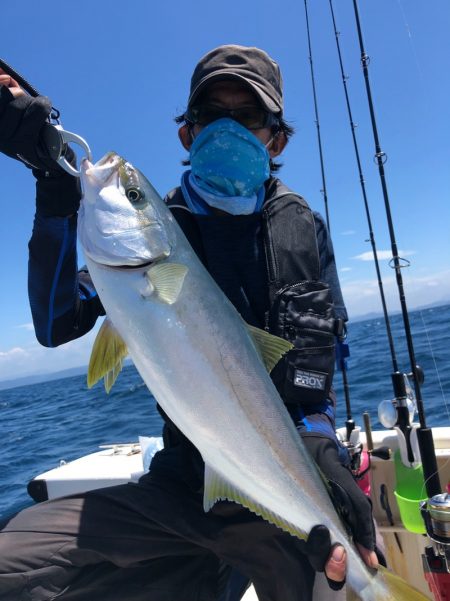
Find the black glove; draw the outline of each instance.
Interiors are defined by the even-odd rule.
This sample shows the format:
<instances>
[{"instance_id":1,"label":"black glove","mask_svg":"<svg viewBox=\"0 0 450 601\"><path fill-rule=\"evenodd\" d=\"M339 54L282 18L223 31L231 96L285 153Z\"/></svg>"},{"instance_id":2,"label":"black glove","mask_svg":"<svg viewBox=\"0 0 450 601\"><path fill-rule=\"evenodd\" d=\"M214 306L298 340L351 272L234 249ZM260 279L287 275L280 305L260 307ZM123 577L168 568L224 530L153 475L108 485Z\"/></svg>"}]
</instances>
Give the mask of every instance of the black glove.
<instances>
[{"instance_id":1,"label":"black glove","mask_svg":"<svg viewBox=\"0 0 450 601\"><path fill-rule=\"evenodd\" d=\"M311 565L316 572L324 572L326 563L330 556L334 547L338 546L338 543L331 545L331 540L330 533L327 527L323 525L316 525L311 529L306 542L302 547L302 551L306 554ZM332 590L338 591L342 589L345 584L346 580L338 581L332 580L325 574L328 584Z\"/></svg>"},{"instance_id":2,"label":"black glove","mask_svg":"<svg viewBox=\"0 0 450 601\"><path fill-rule=\"evenodd\" d=\"M303 442L329 483L333 502L343 518L345 524L353 536L354 540L370 550L375 550L375 532L372 514L371 502L358 487L348 467L342 464L335 441L318 435L307 434L302 436ZM316 571L323 572L333 548L328 527L321 525L317 525L311 529L307 541L301 545L303 553L307 555L310 563ZM334 590L340 590L345 583L331 580L327 577L328 584Z\"/></svg>"},{"instance_id":3,"label":"black glove","mask_svg":"<svg viewBox=\"0 0 450 601\"><path fill-rule=\"evenodd\" d=\"M370 550L375 550L375 532L372 514L372 506L370 500L359 488L349 468L341 463L336 443L327 437L304 435L302 439L306 447L331 486L331 494L335 506L342 516L346 525L348 526L355 541Z\"/></svg>"},{"instance_id":4,"label":"black glove","mask_svg":"<svg viewBox=\"0 0 450 601\"><path fill-rule=\"evenodd\" d=\"M67 216L73 214L78 210L80 199L80 188L78 178L72 176L65 172L47 153L40 138L40 132L51 111L51 102L48 98L41 96L34 98L25 94L15 98L6 86L0 86L0 151L9 156L22 162L28 167L33 169L33 173L37 180L36 191L36 199L38 211L45 216ZM74 165L76 157L69 147L66 154L67 160Z\"/></svg>"},{"instance_id":5,"label":"black glove","mask_svg":"<svg viewBox=\"0 0 450 601\"><path fill-rule=\"evenodd\" d=\"M330 533L327 527L323 525L317 525L312 528L309 534L306 542L300 541L302 552L307 555L309 561L314 570L318 572L324 572L325 566L333 550L340 543L331 544L331 540ZM331 589L337 591L344 587L346 580L338 582L329 578L325 575ZM376 545L374 549L380 565L387 567L386 558L381 550Z\"/></svg>"},{"instance_id":6,"label":"black glove","mask_svg":"<svg viewBox=\"0 0 450 601\"><path fill-rule=\"evenodd\" d=\"M47 155L39 139L40 132L52 109L51 100L43 96L34 97L23 95L15 98L6 86L0 86L0 151L13 158L24 162L27 166L44 171L54 171L58 172L62 169Z\"/></svg>"}]
</instances>

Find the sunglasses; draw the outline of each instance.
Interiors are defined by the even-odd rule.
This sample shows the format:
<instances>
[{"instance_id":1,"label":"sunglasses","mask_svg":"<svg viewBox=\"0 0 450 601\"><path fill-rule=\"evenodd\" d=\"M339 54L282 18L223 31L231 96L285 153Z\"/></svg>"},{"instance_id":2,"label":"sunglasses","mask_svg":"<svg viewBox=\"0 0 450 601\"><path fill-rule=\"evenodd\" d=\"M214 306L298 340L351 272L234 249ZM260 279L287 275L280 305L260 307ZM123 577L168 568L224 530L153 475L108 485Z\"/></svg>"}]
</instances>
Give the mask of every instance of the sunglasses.
<instances>
[{"instance_id":1,"label":"sunglasses","mask_svg":"<svg viewBox=\"0 0 450 601\"><path fill-rule=\"evenodd\" d=\"M233 109L228 109L209 104L204 104L189 107L185 116L187 121L192 124L197 124L203 126L207 125L218 119L228 117L233 119L248 129L253 130L279 125L279 120L274 114L259 107L245 107Z\"/></svg>"}]
</instances>

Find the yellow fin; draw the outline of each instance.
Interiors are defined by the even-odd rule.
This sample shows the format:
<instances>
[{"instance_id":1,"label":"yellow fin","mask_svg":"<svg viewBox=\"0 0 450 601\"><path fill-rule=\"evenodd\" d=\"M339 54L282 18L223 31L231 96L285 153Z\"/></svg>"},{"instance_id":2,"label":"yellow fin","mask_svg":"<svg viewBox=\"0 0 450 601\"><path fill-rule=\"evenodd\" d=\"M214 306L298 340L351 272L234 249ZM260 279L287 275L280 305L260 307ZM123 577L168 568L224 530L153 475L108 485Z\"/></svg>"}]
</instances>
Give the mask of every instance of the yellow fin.
<instances>
[{"instance_id":1,"label":"yellow fin","mask_svg":"<svg viewBox=\"0 0 450 601\"><path fill-rule=\"evenodd\" d=\"M370 599L372 601L429 601L428 597L418 590L410 585L400 577L382 566L379 566L376 575L373 577L368 586L361 591L348 591L347 596L348 600L354 601Z\"/></svg>"},{"instance_id":2,"label":"yellow fin","mask_svg":"<svg viewBox=\"0 0 450 601\"><path fill-rule=\"evenodd\" d=\"M89 389L103 377L106 392L109 393L119 374L122 368L122 362L128 353L126 345L108 318L106 318L103 323L97 335L92 349L88 369L87 384Z\"/></svg>"},{"instance_id":3,"label":"yellow fin","mask_svg":"<svg viewBox=\"0 0 450 601\"><path fill-rule=\"evenodd\" d=\"M228 500L240 504L272 524L300 539L306 540L307 535L291 523L285 520L276 514L270 511L262 505L254 500L216 473L213 469L206 465L205 470L204 499L203 503L205 512L209 511L216 502L220 500Z\"/></svg>"},{"instance_id":4,"label":"yellow fin","mask_svg":"<svg viewBox=\"0 0 450 601\"><path fill-rule=\"evenodd\" d=\"M251 336L269 373L279 361L283 355L294 347L293 344L277 336L271 334L252 325L246 324L246 325Z\"/></svg>"},{"instance_id":5,"label":"yellow fin","mask_svg":"<svg viewBox=\"0 0 450 601\"><path fill-rule=\"evenodd\" d=\"M150 282L154 287L159 298L164 302L168 304L172 304L175 303L181 291L184 280L188 270L188 268L182 264L170 263L164 262L166 263L158 263L148 269L147 276Z\"/></svg>"},{"instance_id":6,"label":"yellow fin","mask_svg":"<svg viewBox=\"0 0 450 601\"><path fill-rule=\"evenodd\" d=\"M387 585L390 596L386 600L386 596L380 596L380 601L394 600L397 601L428 601L428 597L414 587L413 587L400 577L381 566L379 567L378 572L384 579Z\"/></svg>"}]
</instances>

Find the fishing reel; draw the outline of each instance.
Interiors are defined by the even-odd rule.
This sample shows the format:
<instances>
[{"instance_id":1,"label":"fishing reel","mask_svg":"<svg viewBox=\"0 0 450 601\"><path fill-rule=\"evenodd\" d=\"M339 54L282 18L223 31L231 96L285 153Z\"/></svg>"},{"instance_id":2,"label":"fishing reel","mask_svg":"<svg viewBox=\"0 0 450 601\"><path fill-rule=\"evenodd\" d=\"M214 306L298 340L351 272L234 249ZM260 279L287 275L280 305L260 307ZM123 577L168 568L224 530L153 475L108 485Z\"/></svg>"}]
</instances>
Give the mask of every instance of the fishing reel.
<instances>
[{"instance_id":1,"label":"fishing reel","mask_svg":"<svg viewBox=\"0 0 450 601\"><path fill-rule=\"evenodd\" d=\"M424 521L427 534L437 555L445 558L447 572L449 571L450 549L450 494L446 492L432 497L422 502L420 506L421 510L421 514Z\"/></svg>"},{"instance_id":2,"label":"fishing reel","mask_svg":"<svg viewBox=\"0 0 450 601\"><path fill-rule=\"evenodd\" d=\"M360 437L361 428L355 425L354 420L347 420L346 425L347 434L345 438L342 432L337 432L337 435L342 445L347 449L350 459L350 468L354 476L357 477L361 470L363 446Z\"/></svg>"},{"instance_id":3,"label":"fishing reel","mask_svg":"<svg viewBox=\"0 0 450 601\"><path fill-rule=\"evenodd\" d=\"M380 422L385 428L390 429L394 428L397 432L400 452L402 461L405 466L416 467L421 464L419 445L417 434L418 424L413 424L417 406L416 399L413 387L411 385L409 379L414 374L406 374L399 372L392 373L395 397L393 400L385 400L380 403L378 407L378 417ZM420 375L421 382L423 382L423 372L417 365L417 371Z\"/></svg>"},{"instance_id":4,"label":"fishing reel","mask_svg":"<svg viewBox=\"0 0 450 601\"><path fill-rule=\"evenodd\" d=\"M432 544L426 547L425 552L422 556L424 575L435 598L438 599L447 599L450 592L450 496L448 492L436 495L425 501L420 504L421 514L424 521L427 534Z\"/></svg>"},{"instance_id":5,"label":"fishing reel","mask_svg":"<svg viewBox=\"0 0 450 601\"><path fill-rule=\"evenodd\" d=\"M354 427L348 440L344 440L340 437L342 445L347 449L350 459L350 463L349 467L354 477L356 482L363 493L369 496L371 488L370 483L371 456L375 456L384 459L388 459L390 455L390 450L386 447L380 447L374 450L371 436L370 419L367 413L363 415L366 425L367 450L364 450L363 444L360 438L361 427Z\"/></svg>"},{"instance_id":6,"label":"fishing reel","mask_svg":"<svg viewBox=\"0 0 450 601\"><path fill-rule=\"evenodd\" d=\"M396 425L399 419L399 410L401 407L406 409L406 415L409 425L413 422L416 410L416 400L413 388L411 386L409 380L410 374L395 373L394 388L398 392L393 400L387 400L381 401L378 407L378 415L380 423L388 430Z\"/></svg>"},{"instance_id":7,"label":"fishing reel","mask_svg":"<svg viewBox=\"0 0 450 601\"><path fill-rule=\"evenodd\" d=\"M354 442L350 441L343 441L343 444L346 448L349 454L350 458L350 467L352 474L356 477L362 477L361 471L362 463L362 457L363 445L360 441Z\"/></svg>"}]
</instances>

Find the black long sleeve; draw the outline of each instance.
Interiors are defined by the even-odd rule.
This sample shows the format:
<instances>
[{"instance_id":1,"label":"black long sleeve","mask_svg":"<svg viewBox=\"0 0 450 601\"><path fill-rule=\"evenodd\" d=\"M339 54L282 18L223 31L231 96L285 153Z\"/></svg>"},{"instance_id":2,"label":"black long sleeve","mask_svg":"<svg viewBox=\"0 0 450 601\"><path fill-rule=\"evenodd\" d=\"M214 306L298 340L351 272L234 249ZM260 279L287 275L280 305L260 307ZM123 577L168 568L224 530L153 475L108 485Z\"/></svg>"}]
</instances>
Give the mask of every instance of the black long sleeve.
<instances>
[{"instance_id":1,"label":"black long sleeve","mask_svg":"<svg viewBox=\"0 0 450 601\"><path fill-rule=\"evenodd\" d=\"M28 284L30 304L37 338L43 346L54 347L82 336L94 326L97 318L105 312L88 273L84 270L78 271L77 266L76 235L76 215L69 217L52 217L44 216L38 211L36 215L31 239L29 243L29 257Z\"/></svg>"}]
</instances>

